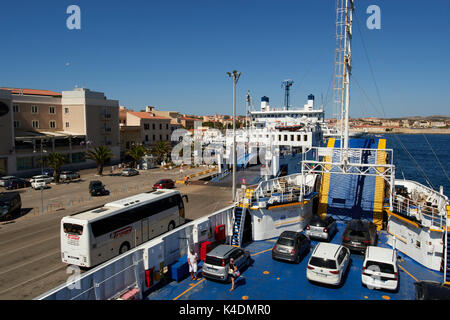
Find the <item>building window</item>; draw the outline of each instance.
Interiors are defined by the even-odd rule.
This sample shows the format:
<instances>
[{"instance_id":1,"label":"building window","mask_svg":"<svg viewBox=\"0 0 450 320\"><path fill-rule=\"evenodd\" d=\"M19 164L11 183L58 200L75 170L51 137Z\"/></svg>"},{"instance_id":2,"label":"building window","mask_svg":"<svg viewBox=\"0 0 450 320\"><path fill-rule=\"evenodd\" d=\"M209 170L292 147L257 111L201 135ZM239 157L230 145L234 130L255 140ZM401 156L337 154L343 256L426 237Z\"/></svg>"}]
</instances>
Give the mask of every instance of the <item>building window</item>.
<instances>
[{"instance_id":1,"label":"building window","mask_svg":"<svg viewBox=\"0 0 450 320\"><path fill-rule=\"evenodd\" d=\"M65 114L69 114L69 108L64 108L64 112Z\"/></svg>"},{"instance_id":2,"label":"building window","mask_svg":"<svg viewBox=\"0 0 450 320\"><path fill-rule=\"evenodd\" d=\"M157 140L156 139L155 135L153 135L153 141Z\"/></svg>"},{"instance_id":3,"label":"building window","mask_svg":"<svg viewBox=\"0 0 450 320\"><path fill-rule=\"evenodd\" d=\"M66 122L65 125L66 128L69 128L70 124L69 126L69 122Z\"/></svg>"},{"instance_id":4,"label":"building window","mask_svg":"<svg viewBox=\"0 0 450 320\"><path fill-rule=\"evenodd\" d=\"M55 114L55 107L53 106L49 106L49 114Z\"/></svg>"},{"instance_id":5,"label":"building window","mask_svg":"<svg viewBox=\"0 0 450 320\"><path fill-rule=\"evenodd\" d=\"M13 112L17 113L18 111L19 113L19 105L13 105Z\"/></svg>"},{"instance_id":6,"label":"building window","mask_svg":"<svg viewBox=\"0 0 450 320\"><path fill-rule=\"evenodd\" d=\"M162 124L159 125L160 129L161 131L162 129Z\"/></svg>"},{"instance_id":7,"label":"building window","mask_svg":"<svg viewBox=\"0 0 450 320\"><path fill-rule=\"evenodd\" d=\"M155 124L153 122L152 127L154 131L155 129Z\"/></svg>"},{"instance_id":8,"label":"building window","mask_svg":"<svg viewBox=\"0 0 450 320\"><path fill-rule=\"evenodd\" d=\"M31 108L31 112L35 114L38 113L38 106L34 105L32 105Z\"/></svg>"},{"instance_id":9,"label":"building window","mask_svg":"<svg viewBox=\"0 0 450 320\"><path fill-rule=\"evenodd\" d=\"M20 125L19 121L15 120L14 121L14 128L19 128L20 126Z\"/></svg>"},{"instance_id":10,"label":"building window","mask_svg":"<svg viewBox=\"0 0 450 320\"><path fill-rule=\"evenodd\" d=\"M52 129L56 128L56 121L50 121L50 128L54 128Z\"/></svg>"},{"instance_id":11,"label":"building window","mask_svg":"<svg viewBox=\"0 0 450 320\"><path fill-rule=\"evenodd\" d=\"M145 135L145 141L148 142L149 141L148 136L149 135Z\"/></svg>"},{"instance_id":12,"label":"building window","mask_svg":"<svg viewBox=\"0 0 450 320\"><path fill-rule=\"evenodd\" d=\"M39 128L39 121L37 120L32 120L32 127L36 129Z\"/></svg>"},{"instance_id":13,"label":"building window","mask_svg":"<svg viewBox=\"0 0 450 320\"><path fill-rule=\"evenodd\" d=\"M166 140L169 140L169 135L166 135Z\"/></svg>"},{"instance_id":14,"label":"building window","mask_svg":"<svg viewBox=\"0 0 450 320\"><path fill-rule=\"evenodd\" d=\"M162 135L160 135L160 141L162 141Z\"/></svg>"},{"instance_id":15,"label":"building window","mask_svg":"<svg viewBox=\"0 0 450 320\"><path fill-rule=\"evenodd\" d=\"M169 129L169 124L166 124L166 129Z\"/></svg>"},{"instance_id":16,"label":"building window","mask_svg":"<svg viewBox=\"0 0 450 320\"><path fill-rule=\"evenodd\" d=\"M144 130L149 130L149 126L150 127L148 123L144 123Z\"/></svg>"}]
</instances>

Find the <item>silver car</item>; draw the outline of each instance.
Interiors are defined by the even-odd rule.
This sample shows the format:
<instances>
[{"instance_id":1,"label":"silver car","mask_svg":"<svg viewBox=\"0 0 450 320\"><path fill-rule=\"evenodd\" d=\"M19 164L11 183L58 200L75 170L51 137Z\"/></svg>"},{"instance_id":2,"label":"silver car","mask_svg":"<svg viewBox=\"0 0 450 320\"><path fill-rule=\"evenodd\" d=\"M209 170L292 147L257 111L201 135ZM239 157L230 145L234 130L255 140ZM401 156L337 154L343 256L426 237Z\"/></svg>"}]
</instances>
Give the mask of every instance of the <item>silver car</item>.
<instances>
[{"instance_id":1,"label":"silver car","mask_svg":"<svg viewBox=\"0 0 450 320\"><path fill-rule=\"evenodd\" d=\"M319 215L314 215L311 219L310 223L306 227L305 233L309 238L313 239L326 241L330 241L332 236L337 232L337 224L335 220L330 216L328 216L323 219L318 216Z\"/></svg>"},{"instance_id":2,"label":"silver car","mask_svg":"<svg viewBox=\"0 0 450 320\"><path fill-rule=\"evenodd\" d=\"M234 247L230 245L222 245L224 244L218 246L209 252L206 256L205 262L202 267L203 271L203 275L207 278L218 280L226 282L230 281L230 279L228 271L230 258L234 258L234 263L239 271L241 272L243 268L249 266L251 262L250 253L240 248Z\"/></svg>"}]
</instances>

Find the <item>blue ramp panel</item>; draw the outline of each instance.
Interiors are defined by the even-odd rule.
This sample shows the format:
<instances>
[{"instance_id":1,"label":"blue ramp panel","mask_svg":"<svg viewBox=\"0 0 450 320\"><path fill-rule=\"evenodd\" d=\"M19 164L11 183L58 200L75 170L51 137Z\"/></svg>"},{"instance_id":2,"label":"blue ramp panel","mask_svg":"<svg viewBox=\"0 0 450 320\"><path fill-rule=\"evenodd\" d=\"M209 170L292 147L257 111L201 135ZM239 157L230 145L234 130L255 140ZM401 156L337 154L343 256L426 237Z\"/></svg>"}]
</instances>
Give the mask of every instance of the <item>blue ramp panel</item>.
<instances>
[{"instance_id":1,"label":"blue ramp panel","mask_svg":"<svg viewBox=\"0 0 450 320\"><path fill-rule=\"evenodd\" d=\"M328 201L327 214L337 216L343 220L356 219L362 219L373 220L374 199L375 191L375 185L376 177L372 176L352 175L335 174L331 173L330 178L329 194ZM374 152L368 151L363 153L362 163L372 164L376 164L376 155L375 151L378 145L378 139L350 139L349 144L349 148L355 148L374 149ZM359 154L350 154L349 161L355 163L360 161ZM340 140L336 140L335 144L335 148L340 148ZM333 161L338 161L338 154L333 154Z\"/></svg>"}]
</instances>

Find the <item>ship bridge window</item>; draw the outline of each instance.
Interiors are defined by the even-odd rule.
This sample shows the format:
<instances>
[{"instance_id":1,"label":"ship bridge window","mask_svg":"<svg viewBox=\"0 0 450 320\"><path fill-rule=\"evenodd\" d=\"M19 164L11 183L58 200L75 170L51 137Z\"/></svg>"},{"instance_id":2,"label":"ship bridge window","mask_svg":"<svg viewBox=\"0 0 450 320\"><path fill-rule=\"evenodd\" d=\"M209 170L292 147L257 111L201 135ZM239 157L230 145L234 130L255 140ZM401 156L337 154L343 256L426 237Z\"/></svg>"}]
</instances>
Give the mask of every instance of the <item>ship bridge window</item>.
<instances>
[{"instance_id":1,"label":"ship bridge window","mask_svg":"<svg viewBox=\"0 0 450 320\"><path fill-rule=\"evenodd\" d=\"M301 141L301 135L297 135L297 141Z\"/></svg>"},{"instance_id":2,"label":"ship bridge window","mask_svg":"<svg viewBox=\"0 0 450 320\"><path fill-rule=\"evenodd\" d=\"M288 141L288 135L284 135L284 141Z\"/></svg>"},{"instance_id":3,"label":"ship bridge window","mask_svg":"<svg viewBox=\"0 0 450 320\"><path fill-rule=\"evenodd\" d=\"M307 137L308 139L307 135L304 135L304 141L308 141L308 140Z\"/></svg>"},{"instance_id":4,"label":"ship bridge window","mask_svg":"<svg viewBox=\"0 0 450 320\"><path fill-rule=\"evenodd\" d=\"M294 141L294 135L291 135L291 141Z\"/></svg>"}]
</instances>

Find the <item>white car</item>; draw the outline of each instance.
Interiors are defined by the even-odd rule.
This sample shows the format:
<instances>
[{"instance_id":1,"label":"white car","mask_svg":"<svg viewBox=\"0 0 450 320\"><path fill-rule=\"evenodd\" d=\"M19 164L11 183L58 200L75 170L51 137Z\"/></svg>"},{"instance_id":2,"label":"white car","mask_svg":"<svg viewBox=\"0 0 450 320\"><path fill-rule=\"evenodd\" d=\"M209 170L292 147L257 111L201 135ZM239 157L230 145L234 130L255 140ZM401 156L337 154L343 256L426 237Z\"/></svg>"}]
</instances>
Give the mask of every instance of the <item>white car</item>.
<instances>
[{"instance_id":1,"label":"white car","mask_svg":"<svg viewBox=\"0 0 450 320\"><path fill-rule=\"evenodd\" d=\"M36 189L34 190L41 189L45 189L47 187L47 183L46 180L42 179L35 179L31 184L32 188Z\"/></svg>"},{"instance_id":2,"label":"white car","mask_svg":"<svg viewBox=\"0 0 450 320\"><path fill-rule=\"evenodd\" d=\"M362 273L362 283L370 289L385 289L394 291L398 289L398 276L397 253L392 249L373 246L368 246L366 250Z\"/></svg>"},{"instance_id":3,"label":"white car","mask_svg":"<svg viewBox=\"0 0 450 320\"><path fill-rule=\"evenodd\" d=\"M308 280L332 285L339 285L342 283L343 277L350 263L350 250L341 245L320 242L315 248L308 262L306 274Z\"/></svg>"},{"instance_id":4,"label":"white car","mask_svg":"<svg viewBox=\"0 0 450 320\"><path fill-rule=\"evenodd\" d=\"M30 183L32 183L36 180L43 180L47 183L51 183L54 179L54 178L47 175L36 175L38 176L34 176L30 179Z\"/></svg>"}]
</instances>

